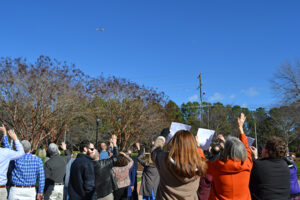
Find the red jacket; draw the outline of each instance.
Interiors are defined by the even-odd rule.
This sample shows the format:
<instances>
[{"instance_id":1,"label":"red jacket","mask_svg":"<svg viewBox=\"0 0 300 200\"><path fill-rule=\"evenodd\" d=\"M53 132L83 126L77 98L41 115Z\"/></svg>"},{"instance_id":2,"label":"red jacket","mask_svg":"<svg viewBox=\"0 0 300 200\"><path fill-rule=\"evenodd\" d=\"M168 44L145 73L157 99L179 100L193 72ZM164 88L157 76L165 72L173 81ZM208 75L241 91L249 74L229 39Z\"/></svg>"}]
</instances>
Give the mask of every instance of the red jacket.
<instances>
[{"instance_id":1,"label":"red jacket","mask_svg":"<svg viewBox=\"0 0 300 200\"><path fill-rule=\"evenodd\" d=\"M251 151L248 145L247 138L244 134L240 134L239 138L243 143L246 147L247 153L247 160L243 162L239 161L235 161L230 159L222 159L216 160L212 162L208 162L208 169L207 173L213 176L213 184L210 195L209 200L251 200L251 197L249 189L249 185L250 175L253 163L251 155Z\"/></svg>"}]
</instances>

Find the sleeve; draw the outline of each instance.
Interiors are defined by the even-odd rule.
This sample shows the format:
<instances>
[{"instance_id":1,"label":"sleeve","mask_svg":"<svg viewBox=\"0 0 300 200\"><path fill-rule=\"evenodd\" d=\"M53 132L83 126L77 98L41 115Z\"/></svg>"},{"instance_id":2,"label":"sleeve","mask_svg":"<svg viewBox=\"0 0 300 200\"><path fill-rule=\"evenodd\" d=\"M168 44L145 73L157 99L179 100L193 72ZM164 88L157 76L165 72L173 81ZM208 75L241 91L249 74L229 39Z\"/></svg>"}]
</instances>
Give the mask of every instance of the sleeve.
<instances>
[{"instance_id":1,"label":"sleeve","mask_svg":"<svg viewBox=\"0 0 300 200\"><path fill-rule=\"evenodd\" d=\"M38 160L38 169L37 174L39 185L38 189L38 193L43 193L45 185L45 174L42 160L39 157Z\"/></svg>"},{"instance_id":2,"label":"sleeve","mask_svg":"<svg viewBox=\"0 0 300 200\"><path fill-rule=\"evenodd\" d=\"M145 158L144 154L140 154L137 158L138 162L144 167L150 166L149 165L149 163L144 161L143 160L144 156Z\"/></svg>"},{"instance_id":3,"label":"sleeve","mask_svg":"<svg viewBox=\"0 0 300 200\"><path fill-rule=\"evenodd\" d=\"M130 186L134 186L135 182L135 167L133 164L132 167L130 169L129 175L131 184L130 185Z\"/></svg>"},{"instance_id":4,"label":"sleeve","mask_svg":"<svg viewBox=\"0 0 300 200\"><path fill-rule=\"evenodd\" d=\"M214 162L216 161L210 162L212 161L207 160L206 164L207 162L207 172L205 173L212 175L213 175L214 171L213 167L214 168L213 162Z\"/></svg>"},{"instance_id":5,"label":"sleeve","mask_svg":"<svg viewBox=\"0 0 300 200\"><path fill-rule=\"evenodd\" d=\"M8 149L7 154L8 159L11 160L15 160L20 158L25 154L24 151L22 144L18 141L20 140L15 140L17 141L13 141L15 142L16 150L17 151L11 150L13 149Z\"/></svg>"},{"instance_id":6,"label":"sleeve","mask_svg":"<svg viewBox=\"0 0 300 200\"><path fill-rule=\"evenodd\" d=\"M48 162L45 162L45 163L44 167L45 165L44 169L45 175L45 179L49 178L50 176L51 178L51 169L48 164Z\"/></svg>"},{"instance_id":7,"label":"sleeve","mask_svg":"<svg viewBox=\"0 0 300 200\"><path fill-rule=\"evenodd\" d=\"M134 164L133 160L129 157L127 157L131 160L130 161L128 164L128 168L130 169L133 165Z\"/></svg>"},{"instance_id":8,"label":"sleeve","mask_svg":"<svg viewBox=\"0 0 300 200\"><path fill-rule=\"evenodd\" d=\"M65 151L65 155L63 157L66 163L67 164L71 158L71 154L69 150L65 150L64 153Z\"/></svg>"},{"instance_id":9,"label":"sleeve","mask_svg":"<svg viewBox=\"0 0 300 200\"><path fill-rule=\"evenodd\" d=\"M250 192L253 199L256 195L255 193L256 189L257 181L256 182L257 170L256 171L257 167L256 164L260 161L255 160L253 163L253 167L251 171L249 185Z\"/></svg>"},{"instance_id":10,"label":"sleeve","mask_svg":"<svg viewBox=\"0 0 300 200\"><path fill-rule=\"evenodd\" d=\"M112 157L111 157L108 159L99 160L98 163L102 166L108 166L113 167L116 162L117 162L119 155L119 151L117 147L114 147L113 152L114 152Z\"/></svg>"},{"instance_id":11,"label":"sleeve","mask_svg":"<svg viewBox=\"0 0 300 200\"><path fill-rule=\"evenodd\" d=\"M197 148L199 153L201 157L205 159L206 158L204 154L202 149L199 147Z\"/></svg>"},{"instance_id":12,"label":"sleeve","mask_svg":"<svg viewBox=\"0 0 300 200\"><path fill-rule=\"evenodd\" d=\"M244 145L245 145L247 153L247 157L250 161L252 164L253 161L252 160L251 151L249 147L246 135L243 133L239 135L239 138Z\"/></svg>"},{"instance_id":13,"label":"sleeve","mask_svg":"<svg viewBox=\"0 0 300 200\"><path fill-rule=\"evenodd\" d=\"M7 149L13 150L9 143L8 138L9 137L5 136L3 138L2 144L3 142L4 148L9 148Z\"/></svg>"},{"instance_id":14,"label":"sleeve","mask_svg":"<svg viewBox=\"0 0 300 200\"><path fill-rule=\"evenodd\" d=\"M84 177L83 183L83 187L86 193L84 199L89 200L90 200L94 199L95 193L95 179L94 170L94 166L92 162L88 162L90 163L87 163L86 167L83 172L83 179Z\"/></svg>"}]
</instances>

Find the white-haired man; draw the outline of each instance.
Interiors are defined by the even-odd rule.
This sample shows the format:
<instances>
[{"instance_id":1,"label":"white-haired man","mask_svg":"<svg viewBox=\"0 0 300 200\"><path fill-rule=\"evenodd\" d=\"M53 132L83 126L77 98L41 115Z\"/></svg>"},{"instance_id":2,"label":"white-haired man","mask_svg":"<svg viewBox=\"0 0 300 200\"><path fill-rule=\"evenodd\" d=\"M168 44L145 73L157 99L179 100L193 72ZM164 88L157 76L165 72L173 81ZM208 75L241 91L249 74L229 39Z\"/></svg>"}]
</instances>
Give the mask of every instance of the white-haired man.
<instances>
[{"instance_id":1,"label":"white-haired man","mask_svg":"<svg viewBox=\"0 0 300 200\"><path fill-rule=\"evenodd\" d=\"M60 152L56 144L55 143L51 143L48 147L47 152L50 158L46 163L45 161L45 191L44 198L45 200L54 199L59 200L63 200L64 186L64 178L66 174L66 166L71 157L71 153L67 150L66 145L63 141L61 147L65 152L65 156L60 156Z\"/></svg>"}]
</instances>

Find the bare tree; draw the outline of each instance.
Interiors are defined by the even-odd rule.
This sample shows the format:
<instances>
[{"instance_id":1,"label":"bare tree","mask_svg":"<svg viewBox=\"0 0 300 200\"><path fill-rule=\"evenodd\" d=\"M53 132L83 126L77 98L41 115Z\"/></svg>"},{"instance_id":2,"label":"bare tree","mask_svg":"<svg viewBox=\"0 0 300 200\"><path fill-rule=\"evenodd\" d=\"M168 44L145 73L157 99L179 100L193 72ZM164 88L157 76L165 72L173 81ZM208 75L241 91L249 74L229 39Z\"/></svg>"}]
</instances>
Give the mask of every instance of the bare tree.
<instances>
[{"instance_id":1,"label":"bare tree","mask_svg":"<svg viewBox=\"0 0 300 200\"><path fill-rule=\"evenodd\" d=\"M65 63L60 63L56 60L52 60L48 57L40 56L34 64L28 62L24 59L19 58L15 59L6 58L2 58L0 62L0 101L2 108L2 122L14 129L19 135L21 139L27 139L32 143L34 150L42 142L55 141L59 140L62 136L68 125L76 115L75 115L81 104L79 103L85 97L84 80L84 74L73 66L69 66Z\"/></svg>"},{"instance_id":2,"label":"bare tree","mask_svg":"<svg viewBox=\"0 0 300 200\"><path fill-rule=\"evenodd\" d=\"M274 122L274 126L278 128L281 132L281 136L285 141L288 146L291 142L297 138L297 134L296 130L299 126L299 124L297 121L297 115L299 114L296 110L289 106L283 106L279 108L274 108L269 111L271 117Z\"/></svg>"},{"instance_id":3,"label":"bare tree","mask_svg":"<svg viewBox=\"0 0 300 200\"><path fill-rule=\"evenodd\" d=\"M165 97L163 93L158 93L154 90L129 81L125 79L121 79L114 77L110 77L106 79L102 77L92 80L90 84L89 90L92 94L91 97L95 97L97 101L93 100L94 104L95 114L108 121L107 125L108 131L118 136L119 145L124 149L138 141L150 138L153 134L157 134L166 124L165 116L163 112L163 106L165 102Z\"/></svg>"},{"instance_id":4,"label":"bare tree","mask_svg":"<svg viewBox=\"0 0 300 200\"><path fill-rule=\"evenodd\" d=\"M292 63L288 61L280 66L277 71L274 75L274 77L271 81L272 87L276 96L280 98L282 103L291 103L300 100L300 61L296 60L293 65Z\"/></svg>"}]
</instances>

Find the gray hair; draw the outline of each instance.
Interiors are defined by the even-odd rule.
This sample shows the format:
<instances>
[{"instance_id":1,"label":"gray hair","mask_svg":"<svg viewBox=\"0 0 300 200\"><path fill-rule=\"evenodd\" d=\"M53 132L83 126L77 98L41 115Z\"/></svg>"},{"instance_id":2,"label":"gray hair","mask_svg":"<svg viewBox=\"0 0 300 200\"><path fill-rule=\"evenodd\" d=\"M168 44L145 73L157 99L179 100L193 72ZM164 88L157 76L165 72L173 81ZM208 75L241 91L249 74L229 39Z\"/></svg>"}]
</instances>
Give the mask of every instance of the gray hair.
<instances>
[{"instance_id":1,"label":"gray hair","mask_svg":"<svg viewBox=\"0 0 300 200\"><path fill-rule=\"evenodd\" d=\"M55 143L51 143L48 147L47 152L50 157L58 154L59 151L57 145Z\"/></svg>"},{"instance_id":2,"label":"gray hair","mask_svg":"<svg viewBox=\"0 0 300 200\"><path fill-rule=\"evenodd\" d=\"M226 140L224 150L224 158L235 160L244 161L247 159L247 154L245 145L237 138L235 137L229 136Z\"/></svg>"},{"instance_id":3,"label":"gray hair","mask_svg":"<svg viewBox=\"0 0 300 200\"><path fill-rule=\"evenodd\" d=\"M27 140L22 140L21 143L23 147L25 153L29 153L31 150L31 145L29 141Z\"/></svg>"}]
</instances>

